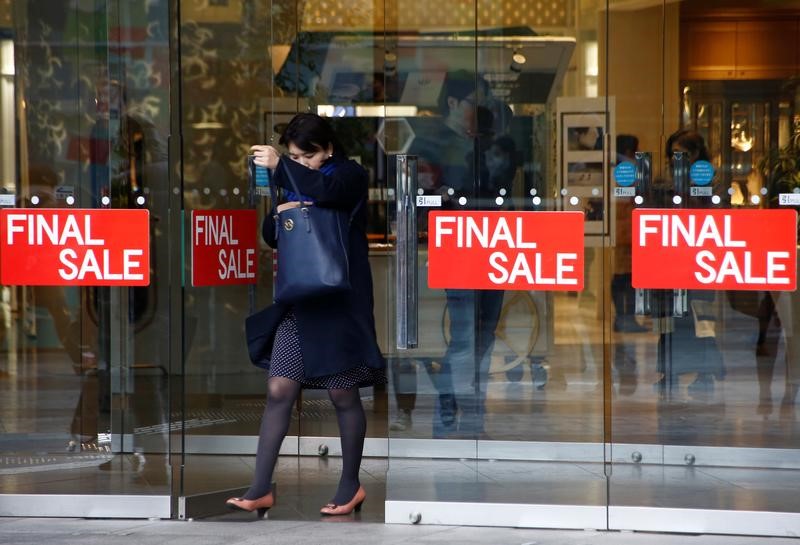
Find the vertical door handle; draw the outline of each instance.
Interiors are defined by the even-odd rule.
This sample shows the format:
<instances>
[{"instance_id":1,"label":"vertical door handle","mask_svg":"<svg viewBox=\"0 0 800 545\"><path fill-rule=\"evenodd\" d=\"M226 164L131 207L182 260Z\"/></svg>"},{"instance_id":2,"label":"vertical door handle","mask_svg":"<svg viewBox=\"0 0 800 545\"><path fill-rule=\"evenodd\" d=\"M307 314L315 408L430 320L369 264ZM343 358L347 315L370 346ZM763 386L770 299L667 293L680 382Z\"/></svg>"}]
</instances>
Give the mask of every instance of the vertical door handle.
<instances>
[{"instance_id":1,"label":"vertical door handle","mask_svg":"<svg viewBox=\"0 0 800 545\"><path fill-rule=\"evenodd\" d=\"M647 205L652 206L652 152L635 152L635 184L637 195L637 202L641 201ZM642 316L649 315L653 312L653 300L651 290L647 289L637 288L635 291L635 314Z\"/></svg>"},{"instance_id":2,"label":"vertical door handle","mask_svg":"<svg viewBox=\"0 0 800 545\"><path fill-rule=\"evenodd\" d=\"M675 195L680 197L680 201L673 202L677 207L681 208L685 207L687 198L689 193L689 158L687 152L673 152L672 162L673 172L673 183Z\"/></svg>"},{"instance_id":3,"label":"vertical door handle","mask_svg":"<svg viewBox=\"0 0 800 545\"><path fill-rule=\"evenodd\" d=\"M677 208L685 208L689 194L689 155L685 152L673 152L672 164L673 172L673 185L676 198L673 203ZM679 317L687 316L689 311L688 306L688 294L686 289L673 289L673 299L672 316Z\"/></svg>"},{"instance_id":4,"label":"vertical door handle","mask_svg":"<svg viewBox=\"0 0 800 545\"><path fill-rule=\"evenodd\" d=\"M396 255L395 259L396 281L396 345L398 349L416 348L418 344L418 264L417 260L418 246L416 201L417 177L417 157L410 155L396 155Z\"/></svg>"}]
</instances>

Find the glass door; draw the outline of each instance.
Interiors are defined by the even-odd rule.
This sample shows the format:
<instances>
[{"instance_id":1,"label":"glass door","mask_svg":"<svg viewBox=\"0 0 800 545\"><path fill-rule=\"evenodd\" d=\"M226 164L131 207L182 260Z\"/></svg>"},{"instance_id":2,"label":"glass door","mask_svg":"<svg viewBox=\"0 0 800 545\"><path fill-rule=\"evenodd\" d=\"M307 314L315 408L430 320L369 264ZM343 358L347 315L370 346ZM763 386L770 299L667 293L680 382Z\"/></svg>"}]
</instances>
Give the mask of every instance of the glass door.
<instances>
[{"instance_id":1,"label":"glass door","mask_svg":"<svg viewBox=\"0 0 800 545\"><path fill-rule=\"evenodd\" d=\"M617 98L617 132L620 162L631 161L637 171L635 190L618 197L617 255L624 236L630 238L632 253L615 262L613 290L615 317L610 346L613 382L611 416L613 470L609 480L609 526L613 529L674 530L676 515L684 532L794 535L799 505L792 491L798 483L796 396L797 289L790 277L795 269L797 217L791 206L781 206L780 193L791 193L795 185L779 158L795 155L793 137L797 108L793 69L781 69L779 52L770 49L770 35L797 22L797 5L773 11L755 6L729 18L724 2L665 3L634 9L616 9L612 2L608 12L606 93ZM787 277L767 274L765 244L780 252ZM725 238L711 244L689 225L696 221L712 230L726 224ZM663 275L646 261L653 244L659 248L658 262L670 264ZM657 229L665 237L655 244L648 222L653 218L664 220ZM622 178L611 181L620 189ZM702 275L696 267L709 267Z\"/></svg>"},{"instance_id":2,"label":"glass door","mask_svg":"<svg viewBox=\"0 0 800 545\"><path fill-rule=\"evenodd\" d=\"M386 141L400 158L389 156L389 168L396 168L397 181L391 229L397 235L398 347L392 358L386 520L392 522L599 527L605 526L604 419L603 241L608 229L604 183L607 123L605 102L588 100L586 81L566 76L571 63L585 64L580 52L592 44L578 42L575 35L598 37L594 25L579 33L577 16L564 10L523 17L525 25L511 25L514 15L489 2L435 8L412 1L401 1L395 14L387 14L387 55L394 71L387 78ZM547 282L537 277L540 289L465 289L463 263L458 255L443 267L436 254L447 213L482 226L501 218L544 218L546 213L577 213L583 289L546 290ZM453 237L473 236L461 230L453 223ZM560 94L574 100L559 103Z\"/></svg>"},{"instance_id":3,"label":"glass door","mask_svg":"<svg viewBox=\"0 0 800 545\"><path fill-rule=\"evenodd\" d=\"M283 125L297 112L312 112L328 118L347 157L361 164L369 175L367 210L367 235L374 296L374 311L378 343L384 355L390 348L391 302L391 262L390 243L386 225L388 172L386 168L386 149L382 147L381 132L386 114L386 100L390 84L386 71L387 55L384 20L386 7L380 2L350 2L342 0L334 3L298 3L296 32L290 34L289 47L283 54L281 63L275 65L274 107L269 126L276 142ZM314 472L320 477L302 482L303 495L298 494L297 504L306 503L308 496L318 498L320 504L327 502L336 485L341 467L341 449L338 420L327 390L302 390L298 407L297 450L300 455L300 471ZM388 415L386 385L361 388L360 396L366 417L366 436L360 478L369 498L361 515L362 520L383 520L384 476L386 469ZM274 19L276 51L283 46L285 37L279 41L277 19Z\"/></svg>"},{"instance_id":4,"label":"glass door","mask_svg":"<svg viewBox=\"0 0 800 545\"><path fill-rule=\"evenodd\" d=\"M390 274L386 224L386 157L376 138L384 112L383 72L384 54L382 7L361 2L356 10L343 1L323 10L318 2L273 1L221 3L210 6L194 1L181 2L183 105L180 122L183 128L183 241L191 246L190 215L211 211L256 210L258 226L257 277L250 285L210 286L189 285L189 252L185 253L187 273L183 292L186 412L184 432L186 446L182 517L223 511L225 498L238 495L249 486L261 417L268 402L265 371L250 364L242 331L246 316L272 302L274 253L260 238L260 225L272 206L267 192L248 179L246 156L251 144L268 143L276 146L287 122L298 112L313 112L329 118L349 158L360 162L370 174L368 234L375 292L375 310L379 343L386 352L390 301L387 296ZM295 518L298 513L317 513L335 488L341 452L336 414L325 390L304 390L298 400L274 475L281 499L271 515ZM387 417L385 387L363 389L362 400L368 419L363 482L372 501L366 503L362 516L382 521L383 474L385 470Z\"/></svg>"},{"instance_id":5,"label":"glass door","mask_svg":"<svg viewBox=\"0 0 800 545\"><path fill-rule=\"evenodd\" d=\"M178 355L181 365L182 471L178 493L178 518L189 518L224 512L226 498L241 495L249 486L260 421L265 406L266 382L263 370L250 364L244 334L244 318L272 301L272 255L260 236L260 223L269 207L265 197L257 192L249 175L247 156L250 145L269 141L268 117L277 103L269 99L273 95L271 63L276 52L270 32L296 28L294 2L202 2L182 0L175 15L180 47L175 49L174 65L180 76L180 105L173 120L182 137L174 142L180 160L180 186L175 189L173 236L182 250L171 257L179 265L173 298L183 319L175 324L183 335ZM297 421L293 421L283 453L297 455ZM223 240L209 235L214 228L231 230L231 237ZM211 262L200 264L199 255L218 252ZM241 246L231 245L234 238Z\"/></svg>"},{"instance_id":6,"label":"glass door","mask_svg":"<svg viewBox=\"0 0 800 545\"><path fill-rule=\"evenodd\" d=\"M58 229L56 219L79 221L86 228L77 234L64 227L58 246L66 247L71 235L81 248L59 249L62 264L77 273L61 275L43 265L33 273L52 276L13 280L0 288L0 401L3 423L0 516L169 517L171 484L169 442L171 414L169 404L170 348L164 325L169 322L168 237L161 220L166 217L168 186L166 140L169 133L168 9L160 2L132 6L124 2L73 2L11 1L0 6L0 119L2 207L39 224L37 237L31 235L18 270L44 254ZM89 223L133 210L147 217L127 242L153 258L140 266L149 273L150 284L132 287L112 284L124 276L112 266L103 233L89 234ZM4 273L16 266L4 262Z\"/></svg>"}]
</instances>

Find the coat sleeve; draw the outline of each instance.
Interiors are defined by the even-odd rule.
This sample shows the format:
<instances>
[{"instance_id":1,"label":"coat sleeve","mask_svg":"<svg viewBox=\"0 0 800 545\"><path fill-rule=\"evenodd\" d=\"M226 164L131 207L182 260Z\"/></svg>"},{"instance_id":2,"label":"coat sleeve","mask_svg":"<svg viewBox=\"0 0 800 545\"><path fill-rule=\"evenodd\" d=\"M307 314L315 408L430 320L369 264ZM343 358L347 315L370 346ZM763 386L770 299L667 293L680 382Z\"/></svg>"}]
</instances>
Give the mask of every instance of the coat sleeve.
<instances>
[{"instance_id":1,"label":"coat sleeve","mask_svg":"<svg viewBox=\"0 0 800 545\"><path fill-rule=\"evenodd\" d=\"M274 209L271 209L264 217L262 225L262 237L267 244L274 249L277 248L277 241L274 214Z\"/></svg>"},{"instance_id":2,"label":"coat sleeve","mask_svg":"<svg viewBox=\"0 0 800 545\"><path fill-rule=\"evenodd\" d=\"M341 161L332 175L326 175L319 171L310 169L290 159L282 158L279 167L275 169L273 180L277 185L286 189L292 190L291 184L283 167L289 170L301 193L314 199L319 206L338 208L351 209L366 195L368 187L368 177L366 171L359 165L352 161Z\"/></svg>"}]
</instances>

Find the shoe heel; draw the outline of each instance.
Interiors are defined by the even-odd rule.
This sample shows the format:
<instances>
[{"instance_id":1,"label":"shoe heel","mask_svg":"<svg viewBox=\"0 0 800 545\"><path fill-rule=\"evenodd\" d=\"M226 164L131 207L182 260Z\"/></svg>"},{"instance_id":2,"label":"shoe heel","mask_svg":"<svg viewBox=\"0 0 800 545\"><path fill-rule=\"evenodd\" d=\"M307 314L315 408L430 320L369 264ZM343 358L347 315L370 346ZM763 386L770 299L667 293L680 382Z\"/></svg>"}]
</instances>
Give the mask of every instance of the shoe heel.
<instances>
[{"instance_id":1,"label":"shoe heel","mask_svg":"<svg viewBox=\"0 0 800 545\"><path fill-rule=\"evenodd\" d=\"M363 501L362 499L362 501L355 505L354 507L354 511L356 512L360 512L362 507Z\"/></svg>"},{"instance_id":2,"label":"shoe heel","mask_svg":"<svg viewBox=\"0 0 800 545\"><path fill-rule=\"evenodd\" d=\"M264 518L265 515L269 508L258 508L257 511L257 518L262 519L260 518Z\"/></svg>"}]
</instances>

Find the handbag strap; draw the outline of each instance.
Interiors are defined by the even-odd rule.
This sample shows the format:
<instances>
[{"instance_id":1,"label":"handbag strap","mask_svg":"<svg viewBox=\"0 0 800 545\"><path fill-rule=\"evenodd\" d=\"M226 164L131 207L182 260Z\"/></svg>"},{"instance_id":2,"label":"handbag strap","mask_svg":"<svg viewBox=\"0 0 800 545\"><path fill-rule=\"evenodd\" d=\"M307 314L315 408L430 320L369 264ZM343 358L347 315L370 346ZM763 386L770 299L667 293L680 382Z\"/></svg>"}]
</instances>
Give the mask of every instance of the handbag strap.
<instances>
[{"instance_id":1,"label":"handbag strap","mask_svg":"<svg viewBox=\"0 0 800 545\"><path fill-rule=\"evenodd\" d=\"M284 160L291 160L284 155L279 159L278 167L283 169L288 179L292 189L299 198L301 198L302 194L299 189L293 175L288 167L284 164ZM273 202L273 213L277 223L277 193L274 182L270 186ZM362 197L349 215L348 225L352 224L354 217L365 201L365 197Z\"/></svg>"}]
</instances>

